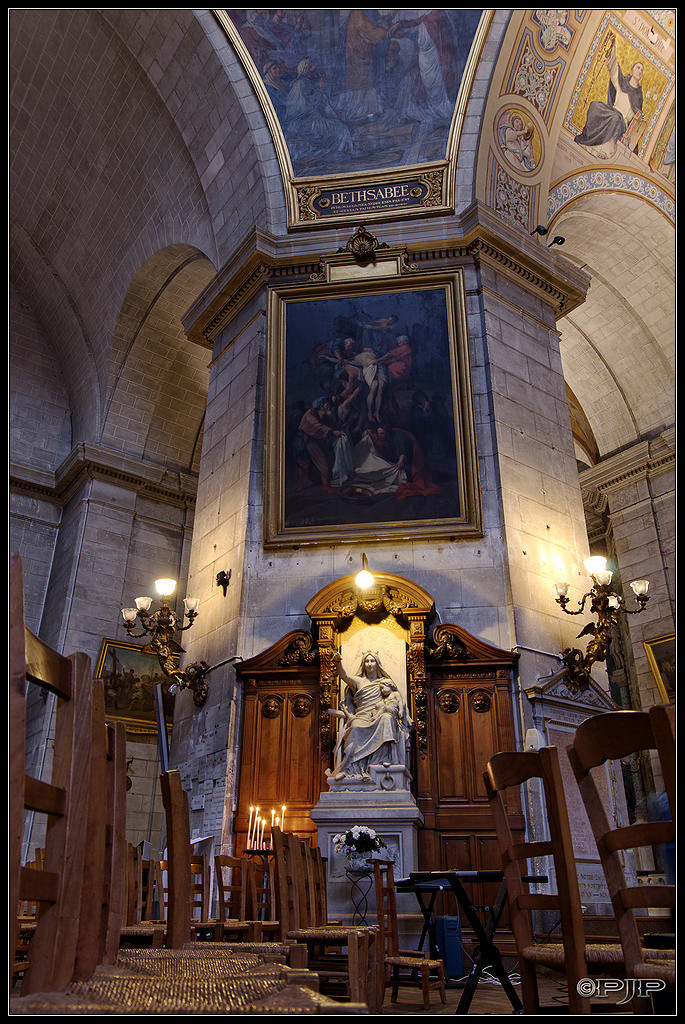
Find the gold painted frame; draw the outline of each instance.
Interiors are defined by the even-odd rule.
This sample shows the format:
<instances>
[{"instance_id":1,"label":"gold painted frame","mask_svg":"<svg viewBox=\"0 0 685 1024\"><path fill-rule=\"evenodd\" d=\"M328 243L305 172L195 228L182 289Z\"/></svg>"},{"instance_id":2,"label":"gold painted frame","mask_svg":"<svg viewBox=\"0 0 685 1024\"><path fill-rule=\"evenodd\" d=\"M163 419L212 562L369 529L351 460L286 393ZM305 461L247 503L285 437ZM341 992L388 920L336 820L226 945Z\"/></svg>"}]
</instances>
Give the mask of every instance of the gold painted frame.
<instances>
[{"instance_id":1,"label":"gold painted frame","mask_svg":"<svg viewBox=\"0 0 685 1024\"><path fill-rule=\"evenodd\" d=\"M675 634L669 634L647 641L643 641L644 646L650 666L655 678L662 700L666 703L675 703L675 662L676 658L675 643Z\"/></svg>"},{"instance_id":2,"label":"gold painted frame","mask_svg":"<svg viewBox=\"0 0 685 1024\"><path fill-rule=\"evenodd\" d=\"M134 644L104 639L96 663L95 678L103 679L105 687L105 715L108 720L120 720L125 722L127 731L157 735L158 730L154 699L154 685L163 683L165 717L167 724L173 721L174 699L169 693L169 678L162 672L157 656ZM179 656L174 656L177 664Z\"/></svg>"},{"instance_id":3,"label":"gold painted frame","mask_svg":"<svg viewBox=\"0 0 685 1024\"><path fill-rule=\"evenodd\" d=\"M335 262L345 257L332 257L328 272L309 284L275 285L268 290L265 460L264 460L264 543L267 548L395 539L468 539L483 535L463 274L461 271L402 275L385 268L379 259L368 274ZM381 494L358 475L360 438L369 453L369 460L377 458L378 425L372 426L368 437L361 430L349 435L354 460L349 484L334 486L326 493L319 465L303 439L302 415L310 417L315 401L321 403L323 385L317 375L324 360L313 368L333 323L343 322L346 329L356 310L368 318L373 311L395 310L416 332L412 338L411 387L404 391L394 379L388 387L395 405L394 419L386 421L395 445L405 445L406 482ZM409 430L418 395L429 392L431 410L442 402L444 425L440 448L431 434L432 447ZM388 253L388 268L393 266L393 253ZM332 458L327 454L327 470L332 468Z\"/></svg>"}]
</instances>

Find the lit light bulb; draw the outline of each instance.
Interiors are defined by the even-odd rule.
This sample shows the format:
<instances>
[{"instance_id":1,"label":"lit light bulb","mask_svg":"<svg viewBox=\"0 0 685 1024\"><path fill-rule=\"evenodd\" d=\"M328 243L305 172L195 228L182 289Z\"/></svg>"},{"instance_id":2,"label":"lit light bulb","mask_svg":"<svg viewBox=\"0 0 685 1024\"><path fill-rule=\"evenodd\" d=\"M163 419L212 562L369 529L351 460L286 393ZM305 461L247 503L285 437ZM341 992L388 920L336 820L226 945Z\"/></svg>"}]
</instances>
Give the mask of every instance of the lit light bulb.
<instances>
[{"instance_id":1,"label":"lit light bulb","mask_svg":"<svg viewBox=\"0 0 685 1024\"><path fill-rule=\"evenodd\" d=\"M362 570L357 575L355 579L356 585L363 589L367 589L375 583L374 579L368 568L368 564L366 555L362 553Z\"/></svg>"},{"instance_id":2,"label":"lit light bulb","mask_svg":"<svg viewBox=\"0 0 685 1024\"><path fill-rule=\"evenodd\" d=\"M158 593L161 597L167 597L172 595L176 585L176 581L172 579L163 578L155 581L155 586Z\"/></svg>"}]
</instances>

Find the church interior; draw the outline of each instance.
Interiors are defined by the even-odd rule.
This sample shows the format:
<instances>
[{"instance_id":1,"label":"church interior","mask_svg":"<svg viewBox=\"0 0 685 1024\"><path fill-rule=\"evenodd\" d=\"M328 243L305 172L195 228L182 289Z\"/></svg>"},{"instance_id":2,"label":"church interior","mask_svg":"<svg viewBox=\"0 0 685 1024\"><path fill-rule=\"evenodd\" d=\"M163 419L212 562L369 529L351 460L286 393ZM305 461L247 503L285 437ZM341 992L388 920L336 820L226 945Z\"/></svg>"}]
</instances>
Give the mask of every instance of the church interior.
<instances>
[{"instance_id":1,"label":"church interior","mask_svg":"<svg viewBox=\"0 0 685 1024\"><path fill-rule=\"evenodd\" d=\"M675 701L675 9L262 10L9 9L9 459L10 551L17 556L10 611L25 664L24 629L62 658L85 657L104 726L121 741L120 777L125 780L121 848L132 864L166 862L176 841L171 810L176 783L190 850L211 865L203 917L218 918L220 856L272 866L289 835L324 859L329 914L350 934L360 914L358 876L366 881L372 924L381 892L377 868L353 868L345 836L369 829L400 880L436 872L478 872L473 903L489 907L497 898L502 856L494 789L496 754L555 750L585 921L602 930L616 913L580 779L574 739L584 723L620 714L673 723ZM606 740L601 788L616 823L645 831L671 792L669 768L656 739L626 753ZM21 773L45 783L59 766L61 700L48 686L28 687L21 668ZM506 825L519 843L555 831L540 781L526 783L507 804ZM670 845L634 840L622 864L637 886L673 890ZM16 841L20 865L34 864L51 842L51 821L22 804ZM396 914L402 939L416 949L423 922L415 892L398 887ZM350 988L346 997L295 1012L389 1012L387 1000ZM464 951L475 941L467 910L441 889L438 922L460 916ZM502 949L518 952L512 906L500 930ZM540 873L559 882L559 863L540 855ZM27 979L23 1000L37 991L29 945ZM668 902L649 919L667 931Z\"/></svg>"}]
</instances>

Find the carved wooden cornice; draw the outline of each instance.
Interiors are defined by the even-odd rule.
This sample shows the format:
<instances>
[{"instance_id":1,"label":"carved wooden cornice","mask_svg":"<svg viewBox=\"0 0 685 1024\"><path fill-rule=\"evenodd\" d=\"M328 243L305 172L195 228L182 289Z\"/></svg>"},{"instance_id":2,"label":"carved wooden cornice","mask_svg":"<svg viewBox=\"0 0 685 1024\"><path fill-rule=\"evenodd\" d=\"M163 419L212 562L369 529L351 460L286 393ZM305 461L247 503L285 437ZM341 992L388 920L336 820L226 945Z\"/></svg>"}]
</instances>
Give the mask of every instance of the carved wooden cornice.
<instances>
[{"instance_id":1,"label":"carved wooden cornice","mask_svg":"<svg viewBox=\"0 0 685 1024\"><path fill-rule=\"evenodd\" d=\"M475 672L482 666L491 671L495 669L511 670L517 665L519 658L518 652L498 648L470 634L460 626L450 623L442 623L434 628L426 653L430 662L445 664L452 662L463 664L467 663Z\"/></svg>"}]
</instances>

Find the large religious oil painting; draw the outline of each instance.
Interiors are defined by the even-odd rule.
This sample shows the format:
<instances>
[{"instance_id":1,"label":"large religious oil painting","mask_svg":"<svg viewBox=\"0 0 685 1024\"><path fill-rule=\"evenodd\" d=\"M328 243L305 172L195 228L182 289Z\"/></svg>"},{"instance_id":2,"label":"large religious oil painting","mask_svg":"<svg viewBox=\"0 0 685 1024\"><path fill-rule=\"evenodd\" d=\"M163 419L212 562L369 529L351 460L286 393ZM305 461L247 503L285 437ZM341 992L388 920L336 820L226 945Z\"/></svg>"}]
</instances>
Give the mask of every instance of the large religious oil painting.
<instances>
[{"instance_id":1,"label":"large religious oil painting","mask_svg":"<svg viewBox=\"0 0 685 1024\"><path fill-rule=\"evenodd\" d=\"M417 281L380 280L372 283L311 285L275 288L270 292L267 438L265 472L265 541L266 545L303 545L365 538L480 535L480 508L469 359L464 324L462 275L453 273Z\"/></svg>"},{"instance_id":2,"label":"large religious oil painting","mask_svg":"<svg viewBox=\"0 0 685 1024\"><path fill-rule=\"evenodd\" d=\"M470 90L477 57L492 12L475 9L292 9L268 10L231 9L216 12L253 85L274 138L295 223L347 217L377 216L380 211L400 216L429 207L450 206L448 177L457 149L464 101Z\"/></svg>"}]
</instances>

